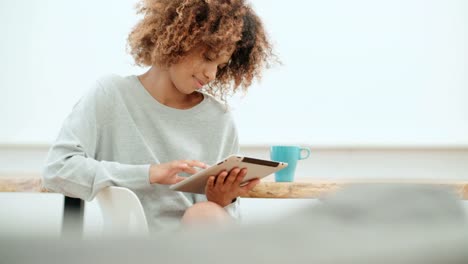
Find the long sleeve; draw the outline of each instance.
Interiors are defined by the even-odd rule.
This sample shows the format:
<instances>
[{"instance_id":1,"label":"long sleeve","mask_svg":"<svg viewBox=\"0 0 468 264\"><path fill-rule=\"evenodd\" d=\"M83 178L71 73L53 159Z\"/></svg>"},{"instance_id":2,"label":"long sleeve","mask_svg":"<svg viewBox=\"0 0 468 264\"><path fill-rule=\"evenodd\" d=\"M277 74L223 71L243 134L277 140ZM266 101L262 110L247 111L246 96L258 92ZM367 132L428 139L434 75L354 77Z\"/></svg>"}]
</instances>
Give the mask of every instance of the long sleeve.
<instances>
[{"instance_id":1,"label":"long sleeve","mask_svg":"<svg viewBox=\"0 0 468 264\"><path fill-rule=\"evenodd\" d=\"M106 112L106 106L102 105L101 98L106 97L102 87L97 87L81 99L74 107L71 114L67 117L56 141L52 146L49 152L43 174L43 181L44 187L52 191L59 192L71 197L75 197L90 201L103 187L115 185L135 189L150 188L149 177L149 164L133 165L101 160L96 160L96 150L100 133L100 127L105 120Z\"/></svg>"}]
</instances>

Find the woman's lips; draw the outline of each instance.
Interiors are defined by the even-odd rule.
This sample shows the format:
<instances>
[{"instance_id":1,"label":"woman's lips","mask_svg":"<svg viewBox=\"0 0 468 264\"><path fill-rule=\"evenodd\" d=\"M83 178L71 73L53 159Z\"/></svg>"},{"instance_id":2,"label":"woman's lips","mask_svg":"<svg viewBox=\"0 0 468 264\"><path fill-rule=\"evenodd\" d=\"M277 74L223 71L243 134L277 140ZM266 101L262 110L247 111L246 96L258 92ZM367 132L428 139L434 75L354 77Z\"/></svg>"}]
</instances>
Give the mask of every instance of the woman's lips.
<instances>
[{"instance_id":1,"label":"woman's lips","mask_svg":"<svg viewBox=\"0 0 468 264\"><path fill-rule=\"evenodd\" d=\"M199 78L194 77L196 85L198 89L202 88L204 85L204 83L198 79Z\"/></svg>"}]
</instances>

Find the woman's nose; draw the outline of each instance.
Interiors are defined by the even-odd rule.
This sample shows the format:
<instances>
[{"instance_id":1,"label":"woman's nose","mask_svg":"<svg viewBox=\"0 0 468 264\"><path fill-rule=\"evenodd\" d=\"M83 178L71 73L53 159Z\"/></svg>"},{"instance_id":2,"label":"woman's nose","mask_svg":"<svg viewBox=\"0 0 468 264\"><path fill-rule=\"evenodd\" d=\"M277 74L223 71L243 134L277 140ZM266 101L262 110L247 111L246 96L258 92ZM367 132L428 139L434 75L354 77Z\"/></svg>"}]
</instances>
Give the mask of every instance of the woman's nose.
<instances>
[{"instance_id":1,"label":"woman's nose","mask_svg":"<svg viewBox=\"0 0 468 264\"><path fill-rule=\"evenodd\" d=\"M217 71L217 67L215 66L210 66L212 65L208 66L207 66L204 71L205 78L207 79L207 82L209 82L213 81L216 77Z\"/></svg>"}]
</instances>

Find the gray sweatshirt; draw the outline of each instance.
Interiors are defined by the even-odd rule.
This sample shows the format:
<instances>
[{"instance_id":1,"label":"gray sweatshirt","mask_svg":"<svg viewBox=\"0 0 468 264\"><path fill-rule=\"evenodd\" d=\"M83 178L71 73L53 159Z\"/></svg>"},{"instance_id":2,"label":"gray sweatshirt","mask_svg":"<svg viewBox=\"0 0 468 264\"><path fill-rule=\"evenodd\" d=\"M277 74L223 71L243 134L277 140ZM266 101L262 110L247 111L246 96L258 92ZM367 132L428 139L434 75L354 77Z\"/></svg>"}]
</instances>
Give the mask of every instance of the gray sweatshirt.
<instances>
[{"instance_id":1,"label":"gray sweatshirt","mask_svg":"<svg viewBox=\"0 0 468 264\"><path fill-rule=\"evenodd\" d=\"M52 191L59 192L67 196L80 198L89 201L102 189L108 186L120 186L129 188L137 194L145 211L151 231L165 231L177 228L184 211L195 203L207 200L205 195L177 192L170 190L168 185L149 184L149 170L150 164L166 163L175 160L192 159L201 161L207 164L213 164L229 155L239 152L237 132L231 115L224 105L206 93L202 102L189 109L181 110L168 107L155 100L146 90L136 76L123 77L112 75L98 80L96 84L74 107L71 113L66 119L57 139L50 149L43 174L44 187ZM237 202L224 207L233 217L238 218L239 198Z\"/></svg>"}]
</instances>

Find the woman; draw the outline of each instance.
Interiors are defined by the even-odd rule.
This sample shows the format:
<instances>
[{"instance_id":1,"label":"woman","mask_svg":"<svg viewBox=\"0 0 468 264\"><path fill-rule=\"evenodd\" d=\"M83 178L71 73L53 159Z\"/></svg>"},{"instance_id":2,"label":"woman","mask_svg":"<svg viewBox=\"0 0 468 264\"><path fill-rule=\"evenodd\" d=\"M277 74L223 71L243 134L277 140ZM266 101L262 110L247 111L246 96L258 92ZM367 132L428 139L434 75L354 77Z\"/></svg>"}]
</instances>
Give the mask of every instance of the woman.
<instances>
[{"instance_id":1,"label":"woman","mask_svg":"<svg viewBox=\"0 0 468 264\"><path fill-rule=\"evenodd\" d=\"M207 183L205 195L176 192L169 189L169 185L183 180L185 176L239 151L237 131L230 113L225 103L226 97L242 87L245 91L255 77L260 77L260 72L272 57L271 48L259 18L243 0L146 0L139 5L139 12L144 16L128 37L130 52L138 65L151 67L147 72L139 76L108 76L97 81L96 86L79 101L65 121L58 137L50 150L43 176L45 188L73 197L90 200L103 188L114 185L129 188L137 194L144 208L151 231L173 230L182 224L225 224L238 217L239 196L251 190L259 181L254 180L244 187L238 186L246 173L246 169L238 168L212 176Z\"/></svg>"}]
</instances>

